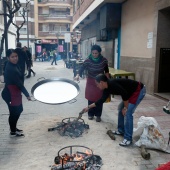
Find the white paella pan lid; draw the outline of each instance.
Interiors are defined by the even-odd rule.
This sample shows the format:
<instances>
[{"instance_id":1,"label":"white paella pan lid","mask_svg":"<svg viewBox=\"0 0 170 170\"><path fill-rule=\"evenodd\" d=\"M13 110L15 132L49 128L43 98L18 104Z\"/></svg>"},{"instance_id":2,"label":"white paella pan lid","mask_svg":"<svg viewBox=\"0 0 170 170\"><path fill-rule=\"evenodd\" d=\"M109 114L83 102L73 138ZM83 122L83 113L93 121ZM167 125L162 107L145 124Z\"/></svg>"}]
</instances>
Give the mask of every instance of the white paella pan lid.
<instances>
[{"instance_id":1,"label":"white paella pan lid","mask_svg":"<svg viewBox=\"0 0 170 170\"><path fill-rule=\"evenodd\" d=\"M33 87L32 86L31 92L35 99L43 103L50 104L61 104L72 100L78 95L80 90L79 85L75 82L71 80L63 78L52 78L50 79L45 79L36 83Z\"/></svg>"}]
</instances>

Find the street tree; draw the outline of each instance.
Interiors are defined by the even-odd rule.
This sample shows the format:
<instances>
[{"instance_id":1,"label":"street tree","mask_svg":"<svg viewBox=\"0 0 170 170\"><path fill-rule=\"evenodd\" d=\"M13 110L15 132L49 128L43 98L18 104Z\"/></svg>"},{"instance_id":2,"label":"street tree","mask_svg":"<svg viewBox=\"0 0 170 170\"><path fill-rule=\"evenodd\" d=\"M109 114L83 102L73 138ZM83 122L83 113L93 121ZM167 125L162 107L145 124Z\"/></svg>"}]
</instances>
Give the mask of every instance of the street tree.
<instances>
[{"instance_id":1,"label":"street tree","mask_svg":"<svg viewBox=\"0 0 170 170\"><path fill-rule=\"evenodd\" d=\"M20 29L22 28L26 21L26 13L28 16L28 6L30 2L31 1L27 0L26 1L25 7L21 8L21 10L19 12L20 14L23 18L23 23L22 21L21 25L17 25L13 20L12 23L17 29L16 34L16 41L19 42L20 38Z\"/></svg>"},{"instance_id":2,"label":"street tree","mask_svg":"<svg viewBox=\"0 0 170 170\"><path fill-rule=\"evenodd\" d=\"M0 12L0 15L4 15L2 16L7 17L7 22L4 26L4 31L2 35L1 43L0 48L0 58L4 49L3 46L4 48L4 41L8 38L6 38L7 36L9 27L13 21L13 19L15 15L16 12L18 12L21 6L20 0L3 0L4 5L5 4L4 6L6 6L6 9L2 12ZM5 11L7 12L4 12Z\"/></svg>"}]
</instances>

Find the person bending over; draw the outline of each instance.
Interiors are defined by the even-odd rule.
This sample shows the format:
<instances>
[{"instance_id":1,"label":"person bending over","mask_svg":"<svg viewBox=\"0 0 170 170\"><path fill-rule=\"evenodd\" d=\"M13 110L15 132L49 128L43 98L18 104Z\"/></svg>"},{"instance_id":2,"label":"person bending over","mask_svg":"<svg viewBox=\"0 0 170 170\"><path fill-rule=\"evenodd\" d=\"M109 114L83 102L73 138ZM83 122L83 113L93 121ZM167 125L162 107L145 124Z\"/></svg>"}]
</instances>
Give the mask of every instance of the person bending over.
<instances>
[{"instance_id":1,"label":"person bending over","mask_svg":"<svg viewBox=\"0 0 170 170\"><path fill-rule=\"evenodd\" d=\"M95 80L96 84L99 89L103 90L103 94L101 98L97 101L89 105L87 106L89 107L84 108L84 112L86 112L95 107L96 107L102 103L104 103L110 94L119 95L121 96L122 100L119 105L118 108L118 130L112 132L116 135L120 135L124 136L124 140L118 145L123 146L127 146L131 144L132 143L133 127L133 115L135 110L139 104L143 99L146 93L146 89L144 84L140 82L128 79L108 79L104 74L101 74L97 75Z\"/></svg>"}]
</instances>

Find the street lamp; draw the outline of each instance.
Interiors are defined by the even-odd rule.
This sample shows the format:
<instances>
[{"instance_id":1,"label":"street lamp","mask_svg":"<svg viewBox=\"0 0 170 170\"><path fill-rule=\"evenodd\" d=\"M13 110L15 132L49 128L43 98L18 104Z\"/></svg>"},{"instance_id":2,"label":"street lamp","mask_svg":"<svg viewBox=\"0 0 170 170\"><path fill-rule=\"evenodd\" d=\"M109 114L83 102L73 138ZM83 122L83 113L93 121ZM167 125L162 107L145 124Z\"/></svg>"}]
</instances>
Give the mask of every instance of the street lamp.
<instances>
[{"instance_id":1,"label":"street lamp","mask_svg":"<svg viewBox=\"0 0 170 170\"><path fill-rule=\"evenodd\" d=\"M56 34L58 46L57 48L59 53L59 37L61 34L62 33L58 32Z\"/></svg>"},{"instance_id":2,"label":"street lamp","mask_svg":"<svg viewBox=\"0 0 170 170\"><path fill-rule=\"evenodd\" d=\"M28 12L31 10L27 9L26 8L27 16L27 46L29 50L29 31L28 18Z\"/></svg>"},{"instance_id":3,"label":"street lamp","mask_svg":"<svg viewBox=\"0 0 170 170\"><path fill-rule=\"evenodd\" d=\"M8 48L8 34L7 32L5 39L5 52ZM3 10L5 15L7 12L6 7L7 9L7 7L6 3L8 3L4 1L6 0L3 0ZM4 29L6 29L7 21L7 17L8 16L4 15Z\"/></svg>"}]
</instances>

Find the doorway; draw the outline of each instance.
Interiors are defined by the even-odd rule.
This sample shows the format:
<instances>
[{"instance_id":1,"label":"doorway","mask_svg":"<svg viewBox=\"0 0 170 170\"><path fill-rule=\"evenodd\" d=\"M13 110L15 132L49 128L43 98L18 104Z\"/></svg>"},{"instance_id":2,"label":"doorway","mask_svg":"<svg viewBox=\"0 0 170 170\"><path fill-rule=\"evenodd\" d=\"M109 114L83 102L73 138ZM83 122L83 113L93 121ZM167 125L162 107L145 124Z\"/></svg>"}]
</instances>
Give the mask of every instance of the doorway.
<instances>
[{"instance_id":1,"label":"doorway","mask_svg":"<svg viewBox=\"0 0 170 170\"><path fill-rule=\"evenodd\" d=\"M160 51L160 56L159 69L159 73L158 88L158 92L163 93L161 92L166 93L170 93L170 48L161 48Z\"/></svg>"},{"instance_id":2,"label":"doorway","mask_svg":"<svg viewBox=\"0 0 170 170\"><path fill-rule=\"evenodd\" d=\"M170 99L170 70L169 72L170 64L170 28L170 7L158 11L158 15L157 34L156 55L156 62L155 73L156 77L155 89L155 94L166 99Z\"/></svg>"}]
</instances>

